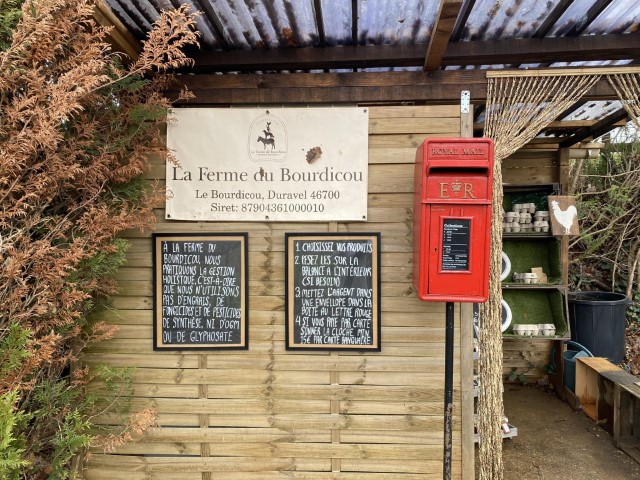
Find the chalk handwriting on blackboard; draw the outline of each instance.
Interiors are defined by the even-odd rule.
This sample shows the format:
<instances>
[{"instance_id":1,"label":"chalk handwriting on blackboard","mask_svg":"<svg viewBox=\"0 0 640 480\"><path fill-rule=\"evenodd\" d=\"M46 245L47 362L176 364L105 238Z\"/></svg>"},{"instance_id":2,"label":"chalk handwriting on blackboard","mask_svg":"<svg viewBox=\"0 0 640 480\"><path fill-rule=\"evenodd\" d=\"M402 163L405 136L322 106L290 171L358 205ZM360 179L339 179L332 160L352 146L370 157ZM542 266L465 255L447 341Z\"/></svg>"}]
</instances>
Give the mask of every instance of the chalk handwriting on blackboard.
<instances>
[{"instance_id":1,"label":"chalk handwriting on blackboard","mask_svg":"<svg viewBox=\"0 0 640 480\"><path fill-rule=\"evenodd\" d=\"M287 348L356 349L380 350L379 319L380 310L379 271L379 234L331 234L327 236L320 234L287 234L286 244L287 256Z\"/></svg>"},{"instance_id":2,"label":"chalk handwriting on blackboard","mask_svg":"<svg viewBox=\"0 0 640 480\"><path fill-rule=\"evenodd\" d=\"M154 242L154 349L218 348L247 348L247 313L246 264L247 234L211 235L181 235L155 234Z\"/></svg>"}]
</instances>

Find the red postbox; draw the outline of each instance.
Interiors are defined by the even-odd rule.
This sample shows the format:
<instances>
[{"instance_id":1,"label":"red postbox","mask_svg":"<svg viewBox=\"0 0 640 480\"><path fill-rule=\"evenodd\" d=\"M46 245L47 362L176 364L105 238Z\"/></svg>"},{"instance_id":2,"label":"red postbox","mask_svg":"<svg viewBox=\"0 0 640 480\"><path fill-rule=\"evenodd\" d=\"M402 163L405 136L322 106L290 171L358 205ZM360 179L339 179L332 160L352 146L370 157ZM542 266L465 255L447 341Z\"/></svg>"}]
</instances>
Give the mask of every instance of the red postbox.
<instances>
[{"instance_id":1,"label":"red postbox","mask_svg":"<svg viewBox=\"0 0 640 480\"><path fill-rule=\"evenodd\" d=\"M490 138L476 139L427 139L419 146L416 153L414 203L414 283L419 299L426 301L469 302L483 302L487 300L488 292L493 164L493 143Z\"/></svg>"}]
</instances>

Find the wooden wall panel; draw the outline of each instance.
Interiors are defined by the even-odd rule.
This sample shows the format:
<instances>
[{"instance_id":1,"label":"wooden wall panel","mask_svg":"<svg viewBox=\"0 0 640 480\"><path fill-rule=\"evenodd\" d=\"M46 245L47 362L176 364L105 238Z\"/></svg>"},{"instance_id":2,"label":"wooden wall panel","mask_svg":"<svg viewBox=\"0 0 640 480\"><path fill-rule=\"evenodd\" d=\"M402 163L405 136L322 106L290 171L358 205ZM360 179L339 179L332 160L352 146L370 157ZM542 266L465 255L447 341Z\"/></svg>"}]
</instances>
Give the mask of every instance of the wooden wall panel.
<instances>
[{"instance_id":1,"label":"wooden wall panel","mask_svg":"<svg viewBox=\"0 0 640 480\"><path fill-rule=\"evenodd\" d=\"M83 360L90 365L101 363L135 367L133 408L154 407L159 425L138 443L124 445L112 456L96 450L84 473L87 480L188 479L272 479L408 480L442 478L444 375L444 304L419 302L412 285L413 166L416 146L427 137L459 136L459 108L433 105L428 107L370 107L368 223L260 223L167 222L162 205L157 205L158 232L247 231L249 236L249 351L152 352L152 266L150 233L131 232L128 238L131 243L127 265L117 274L121 293L111 299L111 308L95 313L97 317L120 327L113 340L94 346ZM285 351L284 345L284 233L300 231L381 232L382 351L378 353ZM454 478L461 477L460 392L460 329L456 328L454 379ZM153 160L151 177L164 179L164 166L159 159ZM106 416L98 420L108 424L114 420ZM104 391L98 383L91 388Z\"/></svg>"},{"instance_id":2,"label":"wooden wall panel","mask_svg":"<svg viewBox=\"0 0 640 480\"><path fill-rule=\"evenodd\" d=\"M515 153L503 161L502 167L503 179L503 183L514 184L526 184L549 183L559 182L559 162L556 151L521 150Z\"/></svg>"},{"instance_id":3,"label":"wooden wall panel","mask_svg":"<svg viewBox=\"0 0 640 480\"><path fill-rule=\"evenodd\" d=\"M508 339L503 342L503 372L506 382L513 383L525 383L531 385L536 385L546 377L545 366L550 365L551 352L553 347L553 342L546 340L540 340ZM509 379L513 374L517 375L515 379Z\"/></svg>"}]
</instances>

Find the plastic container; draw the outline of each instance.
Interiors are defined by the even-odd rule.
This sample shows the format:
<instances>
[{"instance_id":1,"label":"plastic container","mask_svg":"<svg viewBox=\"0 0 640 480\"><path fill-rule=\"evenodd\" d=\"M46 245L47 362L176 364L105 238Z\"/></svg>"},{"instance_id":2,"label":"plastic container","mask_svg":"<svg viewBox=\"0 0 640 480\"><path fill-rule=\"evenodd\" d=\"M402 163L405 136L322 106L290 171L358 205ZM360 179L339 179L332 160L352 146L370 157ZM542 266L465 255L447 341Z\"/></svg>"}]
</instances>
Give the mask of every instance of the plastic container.
<instances>
[{"instance_id":1,"label":"plastic container","mask_svg":"<svg viewBox=\"0 0 640 480\"><path fill-rule=\"evenodd\" d=\"M593 356L588 349L574 341L565 341L565 343L581 349L577 351L571 350L566 350L563 355L564 361L564 384L573 392L575 392L575 379L576 359L580 357L589 357Z\"/></svg>"},{"instance_id":2,"label":"plastic container","mask_svg":"<svg viewBox=\"0 0 640 480\"><path fill-rule=\"evenodd\" d=\"M619 364L624 360L625 326L626 307L629 302L626 296L622 294L607 292L574 292L569 294L568 300L571 340L585 346L594 356L606 358L614 364Z\"/></svg>"}]
</instances>

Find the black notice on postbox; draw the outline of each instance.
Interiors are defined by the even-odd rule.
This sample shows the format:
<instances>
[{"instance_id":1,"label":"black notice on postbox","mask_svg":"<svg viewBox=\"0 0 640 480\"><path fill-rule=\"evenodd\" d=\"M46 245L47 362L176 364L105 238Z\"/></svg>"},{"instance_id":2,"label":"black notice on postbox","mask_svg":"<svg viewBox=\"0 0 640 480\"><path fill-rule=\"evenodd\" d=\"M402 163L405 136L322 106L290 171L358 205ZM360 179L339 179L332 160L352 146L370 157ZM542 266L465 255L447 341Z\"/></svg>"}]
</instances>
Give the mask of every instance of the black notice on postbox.
<instances>
[{"instance_id":1,"label":"black notice on postbox","mask_svg":"<svg viewBox=\"0 0 640 480\"><path fill-rule=\"evenodd\" d=\"M441 262L443 271L469 271L469 263L471 220L467 219L462 219L446 218L443 222L442 249L442 257Z\"/></svg>"}]
</instances>

